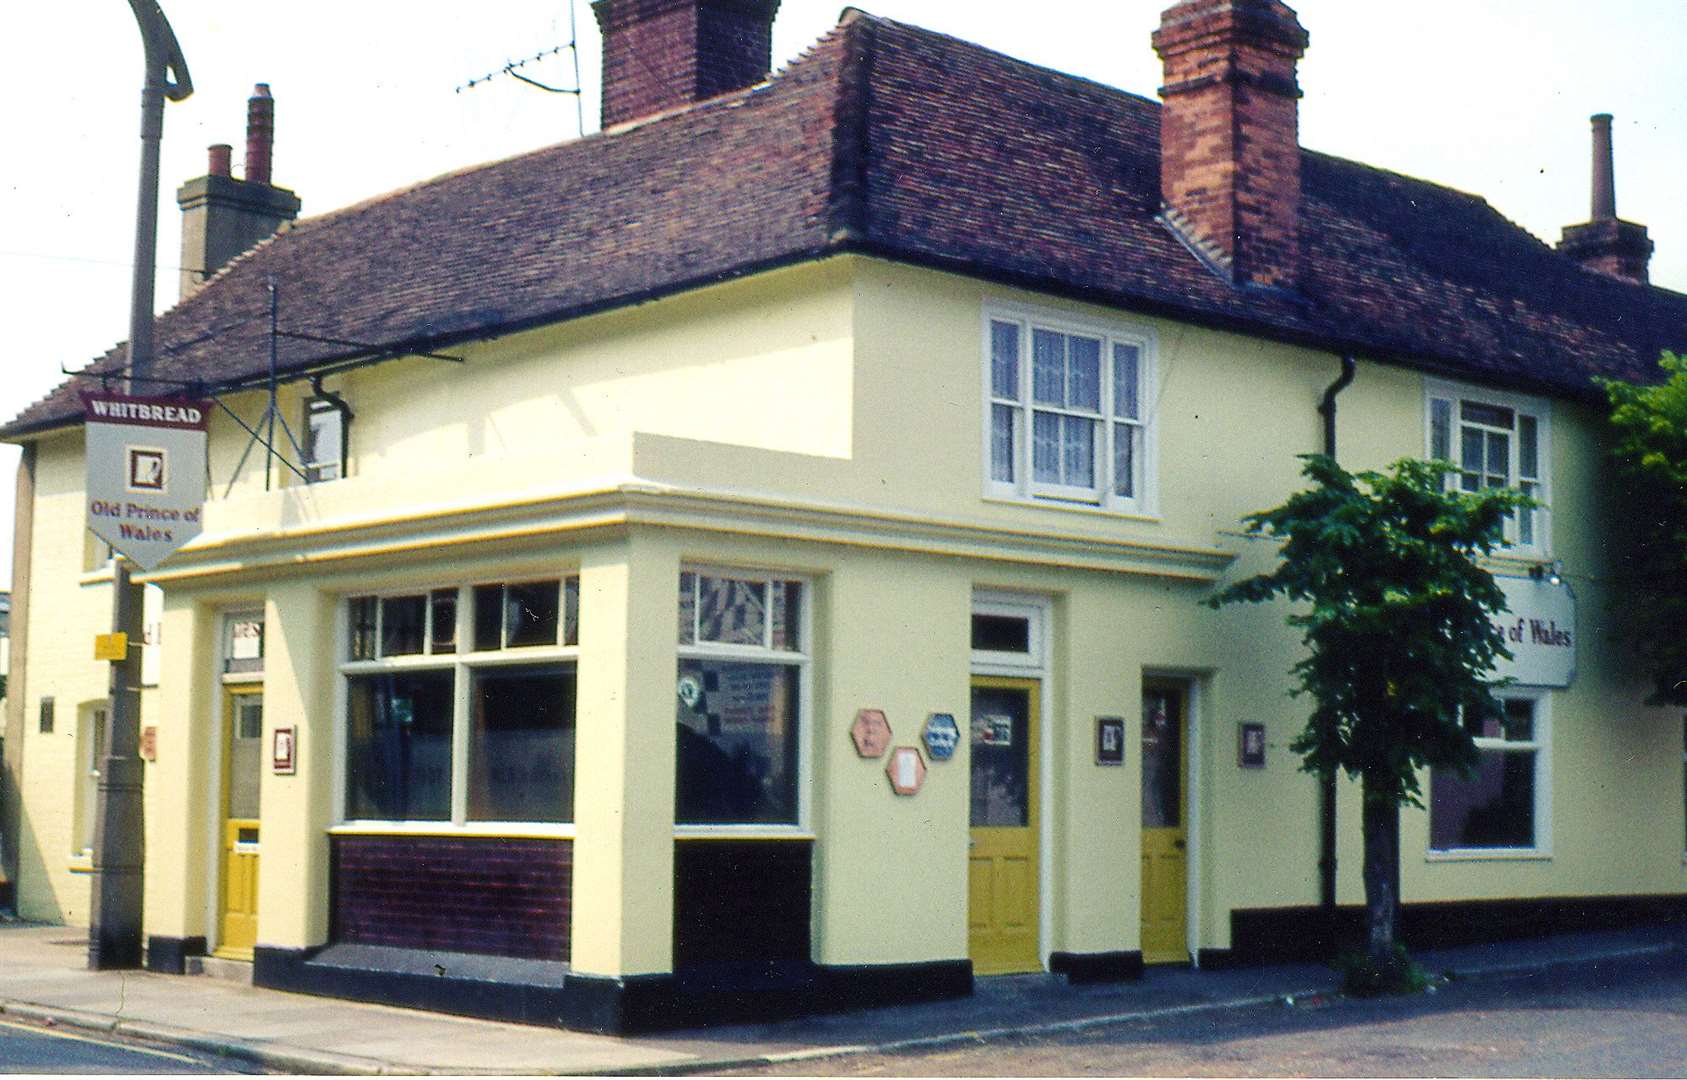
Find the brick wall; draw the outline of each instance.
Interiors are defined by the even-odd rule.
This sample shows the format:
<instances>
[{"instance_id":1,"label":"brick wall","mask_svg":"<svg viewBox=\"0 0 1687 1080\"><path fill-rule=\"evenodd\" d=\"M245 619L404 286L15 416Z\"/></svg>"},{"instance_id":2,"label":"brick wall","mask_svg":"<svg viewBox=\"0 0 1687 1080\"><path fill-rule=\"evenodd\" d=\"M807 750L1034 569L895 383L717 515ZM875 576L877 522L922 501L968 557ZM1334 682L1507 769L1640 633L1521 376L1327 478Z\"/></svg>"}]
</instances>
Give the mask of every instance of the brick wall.
<instances>
[{"instance_id":1,"label":"brick wall","mask_svg":"<svg viewBox=\"0 0 1687 1080\"><path fill-rule=\"evenodd\" d=\"M752 85L767 76L771 62L771 26L779 0L597 0L593 7L604 36L602 125L606 128Z\"/></svg>"},{"instance_id":2,"label":"brick wall","mask_svg":"<svg viewBox=\"0 0 1687 1080\"><path fill-rule=\"evenodd\" d=\"M332 941L441 950L567 962L569 955L572 841L564 840L430 837L340 836L332 838Z\"/></svg>"},{"instance_id":3,"label":"brick wall","mask_svg":"<svg viewBox=\"0 0 1687 1080\"><path fill-rule=\"evenodd\" d=\"M1293 12L1277 0L1190 0L1168 10L1153 42L1165 66L1162 124L1162 196L1174 219L1206 253L1241 282L1293 288L1299 271L1300 159L1296 63L1309 41Z\"/></svg>"}]
</instances>

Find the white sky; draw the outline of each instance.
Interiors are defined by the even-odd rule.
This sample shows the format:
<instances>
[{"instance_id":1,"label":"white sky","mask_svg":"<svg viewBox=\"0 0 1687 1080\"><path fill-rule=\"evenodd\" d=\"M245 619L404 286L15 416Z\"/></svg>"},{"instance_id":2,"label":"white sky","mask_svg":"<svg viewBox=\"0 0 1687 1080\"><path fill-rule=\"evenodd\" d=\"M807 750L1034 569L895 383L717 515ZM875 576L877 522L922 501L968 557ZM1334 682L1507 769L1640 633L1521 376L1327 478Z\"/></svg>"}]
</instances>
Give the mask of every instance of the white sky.
<instances>
[{"instance_id":1,"label":"white sky","mask_svg":"<svg viewBox=\"0 0 1687 1080\"><path fill-rule=\"evenodd\" d=\"M1313 40L1301 68L1303 145L1476 192L1544 240L1589 215L1589 114L1614 113L1619 215L1648 225L1658 250L1651 266L1655 283L1687 292L1687 102L1681 83L1687 36L1682 0L1291 0ZM175 301L180 226L173 189L205 171L205 146L232 143L237 176L242 168L245 102L255 81L271 83L277 103L274 181L299 193L307 217L440 173L575 136L574 101L504 78L458 93L467 80L568 40L568 0L266 0L163 0L195 81L193 97L167 107L161 188L159 308ZM4 17L10 87L0 118L0 315L9 344L0 381L0 412L7 420L61 381L60 367L78 367L126 336L137 161L141 48L132 17L121 0L11 4ZM1150 96L1159 84L1159 65L1148 41L1168 0L861 0L870 12L962 37L1043 65ZM775 65L784 64L836 23L841 0L784 0L775 28ZM588 131L596 127L599 51L587 0L575 0ZM0 588L10 581L14 447L0 447ZM523 70L556 85L573 79L565 58L551 57Z\"/></svg>"}]
</instances>

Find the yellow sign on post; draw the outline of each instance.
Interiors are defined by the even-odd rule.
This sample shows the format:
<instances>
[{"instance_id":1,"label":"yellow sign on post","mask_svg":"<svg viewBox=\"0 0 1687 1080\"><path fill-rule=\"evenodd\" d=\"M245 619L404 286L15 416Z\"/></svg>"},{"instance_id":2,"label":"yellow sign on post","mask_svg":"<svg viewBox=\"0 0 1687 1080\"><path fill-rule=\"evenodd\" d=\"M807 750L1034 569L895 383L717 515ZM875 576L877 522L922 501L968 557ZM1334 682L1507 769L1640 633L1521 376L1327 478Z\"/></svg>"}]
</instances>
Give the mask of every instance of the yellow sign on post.
<instances>
[{"instance_id":1,"label":"yellow sign on post","mask_svg":"<svg viewBox=\"0 0 1687 1080\"><path fill-rule=\"evenodd\" d=\"M94 645L94 660L99 661L121 662L127 658L128 635L122 632L95 635Z\"/></svg>"}]
</instances>

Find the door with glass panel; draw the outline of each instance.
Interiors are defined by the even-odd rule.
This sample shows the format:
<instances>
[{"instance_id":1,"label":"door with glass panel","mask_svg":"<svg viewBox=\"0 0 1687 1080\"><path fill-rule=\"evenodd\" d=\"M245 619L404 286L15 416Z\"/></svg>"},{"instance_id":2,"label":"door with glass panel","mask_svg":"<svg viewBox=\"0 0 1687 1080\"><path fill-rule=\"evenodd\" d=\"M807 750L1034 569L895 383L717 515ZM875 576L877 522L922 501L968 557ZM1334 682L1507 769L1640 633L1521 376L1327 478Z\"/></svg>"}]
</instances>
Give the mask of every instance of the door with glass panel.
<instances>
[{"instance_id":1,"label":"door with glass panel","mask_svg":"<svg viewBox=\"0 0 1687 1080\"><path fill-rule=\"evenodd\" d=\"M1187 805L1185 774L1187 755L1187 730L1184 694L1177 686L1149 684L1143 690L1141 748L1141 946L1144 963L1181 963L1190 960L1187 944Z\"/></svg>"},{"instance_id":2,"label":"door with glass panel","mask_svg":"<svg viewBox=\"0 0 1687 1080\"><path fill-rule=\"evenodd\" d=\"M1040 970L1039 931L1037 734L1040 684L1034 679L978 677L972 679L970 752L971 768L969 882L969 955L979 975Z\"/></svg>"},{"instance_id":3,"label":"door with glass panel","mask_svg":"<svg viewBox=\"0 0 1687 1080\"><path fill-rule=\"evenodd\" d=\"M222 771L222 810L218 944L217 955L250 960L256 940L258 913L258 878L263 711L261 687L227 687L224 698L224 729Z\"/></svg>"}]
</instances>

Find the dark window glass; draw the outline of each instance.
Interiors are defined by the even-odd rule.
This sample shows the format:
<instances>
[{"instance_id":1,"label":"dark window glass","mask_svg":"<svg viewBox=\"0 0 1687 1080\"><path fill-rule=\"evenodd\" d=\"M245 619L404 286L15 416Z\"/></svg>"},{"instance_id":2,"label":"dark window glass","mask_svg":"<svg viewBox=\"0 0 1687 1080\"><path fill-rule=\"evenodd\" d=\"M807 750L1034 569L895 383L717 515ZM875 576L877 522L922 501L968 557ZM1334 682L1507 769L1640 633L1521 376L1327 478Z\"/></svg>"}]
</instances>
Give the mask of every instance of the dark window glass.
<instances>
[{"instance_id":1,"label":"dark window glass","mask_svg":"<svg viewBox=\"0 0 1687 1080\"><path fill-rule=\"evenodd\" d=\"M425 618L427 598L421 595L384 598L381 602L381 656L415 655L423 652Z\"/></svg>"},{"instance_id":2,"label":"dark window glass","mask_svg":"<svg viewBox=\"0 0 1687 1080\"><path fill-rule=\"evenodd\" d=\"M1029 696L1025 690L974 687L971 697L971 756L970 823L977 827L1018 827L1030 824L1030 761Z\"/></svg>"},{"instance_id":3,"label":"dark window glass","mask_svg":"<svg viewBox=\"0 0 1687 1080\"><path fill-rule=\"evenodd\" d=\"M430 651L434 653L450 653L456 650L457 589L443 589L433 591L430 596L431 612L431 632Z\"/></svg>"},{"instance_id":4,"label":"dark window glass","mask_svg":"<svg viewBox=\"0 0 1687 1080\"><path fill-rule=\"evenodd\" d=\"M691 644L695 642L696 598L696 575L688 572L682 572L680 578L678 604L678 644Z\"/></svg>"},{"instance_id":5,"label":"dark window glass","mask_svg":"<svg viewBox=\"0 0 1687 1080\"><path fill-rule=\"evenodd\" d=\"M574 777L576 680L572 667L553 665L541 667L501 667L476 670L471 674L468 819L478 821L572 822Z\"/></svg>"},{"instance_id":6,"label":"dark window glass","mask_svg":"<svg viewBox=\"0 0 1687 1080\"><path fill-rule=\"evenodd\" d=\"M564 613L563 644L569 646L579 645L579 579L576 575L564 579Z\"/></svg>"},{"instance_id":7,"label":"dark window glass","mask_svg":"<svg viewBox=\"0 0 1687 1080\"><path fill-rule=\"evenodd\" d=\"M55 699L51 696L45 696L40 699L39 706L39 716L38 729L40 733L45 734L53 733L55 726Z\"/></svg>"},{"instance_id":8,"label":"dark window glass","mask_svg":"<svg viewBox=\"0 0 1687 1080\"><path fill-rule=\"evenodd\" d=\"M1030 653L1029 633L1030 621L1026 617L974 614L972 618L972 648L978 650L1017 653Z\"/></svg>"},{"instance_id":9,"label":"dark window glass","mask_svg":"<svg viewBox=\"0 0 1687 1080\"><path fill-rule=\"evenodd\" d=\"M1175 828L1181 826L1183 766L1181 758L1183 746L1181 697L1178 693L1162 690L1144 691L1141 742L1142 750L1141 824L1143 828Z\"/></svg>"},{"instance_id":10,"label":"dark window glass","mask_svg":"<svg viewBox=\"0 0 1687 1080\"><path fill-rule=\"evenodd\" d=\"M797 822L798 716L798 668L784 665L685 660L678 664L676 822L683 824L793 824Z\"/></svg>"},{"instance_id":11,"label":"dark window glass","mask_svg":"<svg viewBox=\"0 0 1687 1080\"><path fill-rule=\"evenodd\" d=\"M768 612L767 596L769 589L767 582L700 576L697 601L698 609L698 637L700 641L728 644L760 646L765 644Z\"/></svg>"},{"instance_id":12,"label":"dark window glass","mask_svg":"<svg viewBox=\"0 0 1687 1080\"><path fill-rule=\"evenodd\" d=\"M497 650L502 647L503 607L503 585L486 585L473 588L474 618L474 650L479 651Z\"/></svg>"},{"instance_id":13,"label":"dark window glass","mask_svg":"<svg viewBox=\"0 0 1687 1080\"><path fill-rule=\"evenodd\" d=\"M511 647L558 644L560 581L554 580L506 585L504 605L505 645Z\"/></svg>"},{"instance_id":14,"label":"dark window glass","mask_svg":"<svg viewBox=\"0 0 1687 1080\"><path fill-rule=\"evenodd\" d=\"M788 651L800 651L799 631L801 616L801 583L788 581L771 582L772 598L772 630L771 648Z\"/></svg>"},{"instance_id":15,"label":"dark window glass","mask_svg":"<svg viewBox=\"0 0 1687 1080\"><path fill-rule=\"evenodd\" d=\"M377 601L373 596L352 597L348 605L348 634L350 642L350 660L368 660L376 658L376 623Z\"/></svg>"},{"instance_id":16,"label":"dark window glass","mask_svg":"<svg viewBox=\"0 0 1687 1080\"><path fill-rule=\"evenodd\" d=\"M1435 849L1498 848L1527 848L1535 845L1535 751L1482 750L1476 775L1466 780L1453 770L1432 770L1430 798L1430 845Z\"/></svg>"},{"instance_id":17,"label":"dark window glass","mask_svg":"<svg viewBox=\"0 0 1687 1080\"><path fill-rule=\"evenodd\" d=\"M453 673L448 670L348 676L347 814L351 819L440 821L450 819Z\"/></svg>"},{"instance_id":18,"label":"dark window glass","mask_svg":"<svg viewBox=\"0 0 1687 1080\"><path fill-rule=\"evenodd\" d=\"M1463 399L1460 404L1463 422L1510 430L1514 423L1514 414L1511 409Z\"/></svg>"}]
</instances>

